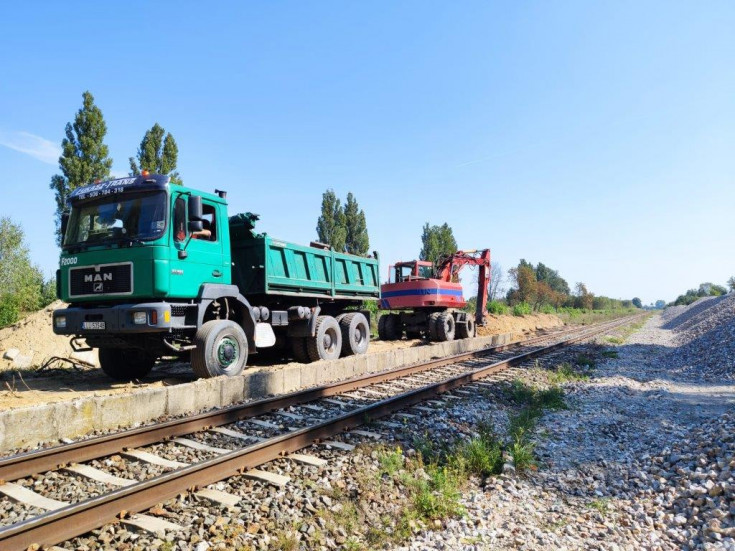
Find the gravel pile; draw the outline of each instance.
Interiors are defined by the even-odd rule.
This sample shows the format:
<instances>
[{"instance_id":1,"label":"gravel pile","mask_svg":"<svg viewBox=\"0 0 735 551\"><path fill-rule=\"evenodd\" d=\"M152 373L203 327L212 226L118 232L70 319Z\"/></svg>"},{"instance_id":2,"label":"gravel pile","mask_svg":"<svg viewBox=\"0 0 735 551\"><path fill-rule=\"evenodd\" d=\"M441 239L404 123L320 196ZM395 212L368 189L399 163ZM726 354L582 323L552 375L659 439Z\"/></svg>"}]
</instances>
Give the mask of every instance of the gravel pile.
<instances>
[{"instance_id":1,"label":"gravel pile","mask_svg":"<svg viewBox=\"0 0 735 551\"><path fill-rule=\"evenodd\" d=\"M675 373L679 373L685 376L706 380L732 380L735 376L735 293L716 297L708 297L701 299L687 307L679 307L675 312L669 312L670 308L665 311L663 328L672 330L676 336L676 341L679 346L667 359Z\"/></svg>"}]
</instances>

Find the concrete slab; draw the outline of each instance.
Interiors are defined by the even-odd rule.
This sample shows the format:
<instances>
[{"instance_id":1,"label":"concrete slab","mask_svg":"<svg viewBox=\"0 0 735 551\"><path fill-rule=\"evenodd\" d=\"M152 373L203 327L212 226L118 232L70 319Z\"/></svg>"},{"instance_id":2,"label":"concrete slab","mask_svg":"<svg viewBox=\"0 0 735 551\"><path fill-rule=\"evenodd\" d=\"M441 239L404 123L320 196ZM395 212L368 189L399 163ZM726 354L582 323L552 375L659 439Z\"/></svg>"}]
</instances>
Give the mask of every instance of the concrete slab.
<instances>
[{"instance_id":1,"label":"concrete slab","mask_svg":"<svg viewBox=\"0 0 735 551\"><path fill-rule=\"evenodd\" d=\"M312 466L320 467L326 465L327 461L321 458L311 455L294 453L286 456L287 459L304 464Z\"/></svg>"},{"instance_id":2,"label":"concrete slab","mask_svg":"<svg viewBox=\"0 0 735 551\"><path fill-rule=\"evenodd\" d=\"M353 451L355 448L355 446L351 444L339 441L323 441L319 445L330 447L337 449L340 449L344 451Z\"/></svg>"},{"instance_id":3,"label":"concrete slab","mask_svg":"<svg viewBox=\"0 0 735 551\"><path fill-rule=\"evenodd\" d=\"M121 523L155 534L164 533L168 531L181 531L185 529L181 526L160 518L149 515L137 514L128 518L123 519Z\"/></svg>"},{"instance_id":4,"label":"concrete slab","mask_svg":"<svg viewBox=\"0 0 735 551\"><path fill-rule=\"evenodd\" d=\"M194 449L201 451L206 451L222 455L230 452L232 450L210 446L200 442L193 440L185 438L178 437L172 439L172 442Z\"/></svg>"},{"instance_id":5,"label":"concrete slab","mask_svg":"<svg viewBox=\"0 0 735 551\"><path fill-rule=\"evenodd\" d=\"M141 461L165 467L175 469L188 466L188 464L183 462L173 461L164 458L151 453L140 450L125 450L119 453L124 456L130 457Z\"/></svg>"},{"instance_id":6,"label":"concrete slab","mask_svg":"<svg viewBox=\"0 0 735 551\"><path fill-rule=\"evenodd\" d=\"M258 469L252 469L243 474L247 477L263 481L276 486L285 486L290 481L290 477L268 472Z\"/></svg>"},{"instance_id":7,"label":"concrete slab","mask_svg":"<svg viewBox=\"0 0 735 551\"><path fill-rule=\"evenodd\" d=\"M129 486L137 482L134 480L126 479L112 475L106 472L84 464L73 464L64 468L64 470L75 473L96 481L120 487Z\"/></svg>"},{"instance_id":8,"label":"concrete slab","mask_svg":"<svg viewBox=\"0 0 735 551\"><path fill-rule=\"evenodd\" d=\"M214 489L205 488L195 492L195 495L216 503L230 507L235 507L240 501L242 497L230 493Z\"/></svg>"},{"instance_id":9,"label":"concrete slab","mask_svg":"<svg viewBox=\"0 0 735 551\"><path fill-rule=\"evenodd\" d=\"M5 495L16 501L27 505L46 510L54 510L62 508L70 504L68 502L60 501L45 497L20 485L12 483L0 484L0 493Z\"/></svg>"}]
</instances>

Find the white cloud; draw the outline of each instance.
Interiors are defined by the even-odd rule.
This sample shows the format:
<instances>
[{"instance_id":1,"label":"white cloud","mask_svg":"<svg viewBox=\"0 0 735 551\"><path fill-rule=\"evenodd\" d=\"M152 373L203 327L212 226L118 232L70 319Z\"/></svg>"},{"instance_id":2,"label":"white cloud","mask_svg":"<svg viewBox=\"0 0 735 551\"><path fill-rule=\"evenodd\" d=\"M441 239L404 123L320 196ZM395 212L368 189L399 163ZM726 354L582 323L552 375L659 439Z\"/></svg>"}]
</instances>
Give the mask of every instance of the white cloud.
<instances>
[{"instance_id":1,"label":"white cloud","mask_svg":"<svg viewBox=\"0 0 735 551\"><path fill-rule=\"evenodd\" d=\"M61 147L53 142L25 131L4 131L0 130L0 145L28 155L42 162L54 165L58 163L58 159L61 154Z\"/></svg>"}]
</instances>

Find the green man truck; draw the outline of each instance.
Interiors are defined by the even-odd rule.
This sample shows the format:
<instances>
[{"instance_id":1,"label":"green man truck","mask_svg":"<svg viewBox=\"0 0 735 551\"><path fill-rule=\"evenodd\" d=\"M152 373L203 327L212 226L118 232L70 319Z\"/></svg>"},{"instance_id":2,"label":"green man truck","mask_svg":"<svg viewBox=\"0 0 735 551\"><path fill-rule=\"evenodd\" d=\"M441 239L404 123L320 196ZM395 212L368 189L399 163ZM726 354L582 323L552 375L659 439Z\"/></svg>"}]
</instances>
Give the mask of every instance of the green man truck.
<instances>
[{"instance_id":1,"label":"green man truck","mask_svg":"<svg viewBox=\"0 0 735 551\"><path fill-rule=\"evenodd\" d=\"M364 302L379 300L378 258L344 254L316 242L307 247L286 242L254 231L258 216L250 213L228 216L226 192L218 190L211 194L171 183L168 176L144 173L140 176L103 181L78 188L68 196L68 210L62 217L63 242L57 279L57 295L70 306L53 312L54 333L70 336L73 349L98 349L100 366L107 375L121 380L145 377L159 357L189 355L194 374L200 377L241 374L251 353L273 346L289 349L296 360L305 362L367 352L370 335L369 312L360 309Z\"/></svg>"}]
</instances>

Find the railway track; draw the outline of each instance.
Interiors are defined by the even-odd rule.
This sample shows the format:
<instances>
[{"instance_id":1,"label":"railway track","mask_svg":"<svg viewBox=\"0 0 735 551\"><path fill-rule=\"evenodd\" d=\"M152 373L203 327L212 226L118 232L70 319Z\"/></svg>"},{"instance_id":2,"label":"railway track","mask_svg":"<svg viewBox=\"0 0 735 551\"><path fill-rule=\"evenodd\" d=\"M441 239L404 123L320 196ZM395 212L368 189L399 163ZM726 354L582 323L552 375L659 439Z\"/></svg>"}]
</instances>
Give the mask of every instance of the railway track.
<instances>
[{"instance_id":1,"label":"railway track","mask_svg":"<svg viewBox=\"0 0 735 551\"><path fill-rule=\"evenodd\" d=\"M33 545L51 545L75 537L121 517L121 512L140 512L179 494L193 489L206 499L226 503L237 497L210 490L197 490L215 482L240 474L268 478L267 474L255 468L288 453L295 460L312 464L316 458L293 453L306 447L436 396L632 322L637 316L585 328L563 331L513 344L457 355L339 382L325 386L153 425L0 459L0 493L26 506L30 512L19 521L0 519L0 550L26 549ZM73 503L38 493L14 481L51 472L82 477L95 487L91 497ZM104 459L114 454L150 466L151 477L144 480L129 479L128 468L112 465Z\"/></svg>"}]
</instances>

